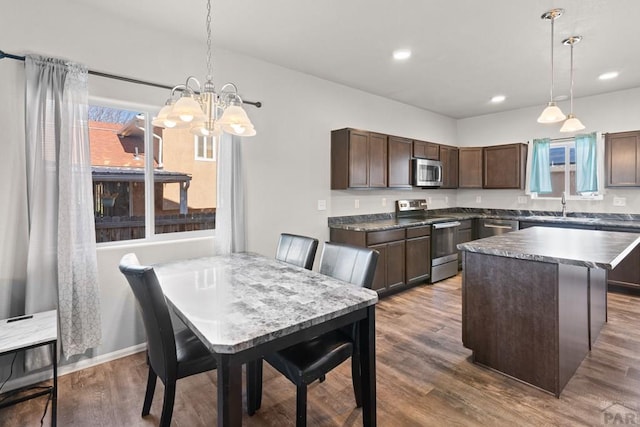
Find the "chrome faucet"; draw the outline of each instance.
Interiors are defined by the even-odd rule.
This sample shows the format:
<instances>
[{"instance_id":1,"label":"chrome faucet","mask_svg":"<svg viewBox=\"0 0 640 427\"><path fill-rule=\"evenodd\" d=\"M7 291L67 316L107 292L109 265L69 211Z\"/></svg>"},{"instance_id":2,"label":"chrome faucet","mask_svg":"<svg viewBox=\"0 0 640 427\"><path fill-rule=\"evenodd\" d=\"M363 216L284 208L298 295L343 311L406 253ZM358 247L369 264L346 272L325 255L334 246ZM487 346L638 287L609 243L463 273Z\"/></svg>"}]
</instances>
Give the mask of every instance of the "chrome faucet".
<instances>
[{"instance_id":1,"label":"chrome faucet","mask_svg":"<svg viewBox=\"0 0 640 427\"><path fill-rule=\"evenodd\" d=\"M562 194L561 200L562 208L562 217L566 217L566 196L564 191Z\"/></svg>"}]
</instances>

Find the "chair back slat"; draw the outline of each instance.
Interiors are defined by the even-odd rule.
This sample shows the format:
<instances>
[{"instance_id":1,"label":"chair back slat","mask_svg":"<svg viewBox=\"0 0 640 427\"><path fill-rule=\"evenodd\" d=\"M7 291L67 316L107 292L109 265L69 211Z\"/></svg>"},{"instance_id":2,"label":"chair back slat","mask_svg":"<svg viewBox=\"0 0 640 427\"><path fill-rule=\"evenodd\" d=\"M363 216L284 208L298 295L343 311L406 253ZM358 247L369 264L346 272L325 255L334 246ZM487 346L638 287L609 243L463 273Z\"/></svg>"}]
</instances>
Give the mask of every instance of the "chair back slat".
<instances>
[{"instance_id":1,"label":"chair back slat","mask_svg":"<svg viewBox=\"0 0 640 427\"><path fill-rule=\"evenodd\" d=\"M318 245L318 240L314 238L286 233L282 233L280 236L275 258L282 261L310 270L312 269Z\"/></svg>"},{"instance_id":2,"label":"chair back slat","mask_svg":"<svg viewBox=\"0 0 640 427\"><path fill-rule=\"evenodd\" d=\"M325 242L322 252L319 271L323 274L357 285L371 289L379 255L378 251L367 248L329 242Z\"/></svg>"}]
</instances>

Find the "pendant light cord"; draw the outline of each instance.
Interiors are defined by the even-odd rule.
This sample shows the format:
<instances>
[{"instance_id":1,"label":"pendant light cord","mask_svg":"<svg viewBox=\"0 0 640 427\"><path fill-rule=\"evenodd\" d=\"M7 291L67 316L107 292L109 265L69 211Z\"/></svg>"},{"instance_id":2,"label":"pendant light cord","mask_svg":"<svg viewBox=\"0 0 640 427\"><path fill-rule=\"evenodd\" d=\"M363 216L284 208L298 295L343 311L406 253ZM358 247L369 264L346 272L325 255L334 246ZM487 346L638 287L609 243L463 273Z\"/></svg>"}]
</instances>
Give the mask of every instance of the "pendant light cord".
<instances>
[{"instance_id":1,"label":"pendant light cord","mask_svg":"<svg viewBox=\"0 0 640 427\"><path fill-rule=\"evenodd\" d=\"M550 48L551 56L551 74L550 97L550 102L553 102L554 76L554 55L553 57L554 48L553 44L554 40L554 26L555 16L552 15L550 19L551 19L551 44Z\"/></svg>"},{"instance_id":2,"label":"pendant light cord","mask_svg":"<svg viewBox=\"0 0 640 427\"><path fill-rule=\"evenodd\" d=\"M570 114L573 114L573 94L574 78L573 57L574 42L572 40L570 48L570 102Z\"/></svg>"}]
</instances>

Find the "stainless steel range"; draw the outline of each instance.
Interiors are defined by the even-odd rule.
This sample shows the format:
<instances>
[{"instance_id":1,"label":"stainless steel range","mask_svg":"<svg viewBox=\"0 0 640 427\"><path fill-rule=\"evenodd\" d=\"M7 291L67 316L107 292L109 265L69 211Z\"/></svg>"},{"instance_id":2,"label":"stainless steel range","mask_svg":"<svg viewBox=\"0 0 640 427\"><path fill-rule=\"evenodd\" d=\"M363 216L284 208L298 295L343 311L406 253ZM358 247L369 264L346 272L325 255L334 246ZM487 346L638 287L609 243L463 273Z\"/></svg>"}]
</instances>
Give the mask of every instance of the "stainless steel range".
<instances>
[{"instance_id":1,"label":"stainless steel range","mask_svg":"<svg viewBox=\"0 0 640 427\"><path fill-rule=\"evenodd\" d=\"M461 223L452 218L436 217L427 213L428 208L426 199L411 199L409 200L400 200L396 201L396 218L418 218L422 219L433 218L437 218L438 222L432 224L431 237L431 282L433 283L456 275L458 271L458 254L456 246L456 242L457 228Z\"/></svg>"}]
</instances>

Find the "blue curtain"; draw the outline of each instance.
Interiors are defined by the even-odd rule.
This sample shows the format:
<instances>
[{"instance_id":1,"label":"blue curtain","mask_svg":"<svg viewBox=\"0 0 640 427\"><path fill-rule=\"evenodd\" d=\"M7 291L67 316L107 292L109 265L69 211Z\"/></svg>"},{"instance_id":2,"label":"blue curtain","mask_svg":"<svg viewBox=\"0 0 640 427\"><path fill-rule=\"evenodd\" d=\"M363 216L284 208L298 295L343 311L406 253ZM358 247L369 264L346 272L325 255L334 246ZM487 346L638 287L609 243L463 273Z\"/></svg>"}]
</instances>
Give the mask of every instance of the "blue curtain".
<instances>
[{"instance_id":1,"label":"blue curtain","mask_svg":"<svg viewBox=\"0 0 640 427\"><path fill-rule=\"evenodd\" d=\"M577 193L594 192L598 191L597 168L597 157L596 132L587 134L576 135L575 139L576 149L576 189Z\"/></svg>"},{"instance_id":2,"label":"blue curtain","mask_svg":"<svg viewBox=\"0 0 640 427\"><path fill-rule=\"evenodd\" d=\"M545 138L543 139L534 139L533 144L533 152L531 165L530 184L530 191L533 193L552 193L550 165L550 138Z\"/></svg>"}]
</instances>

